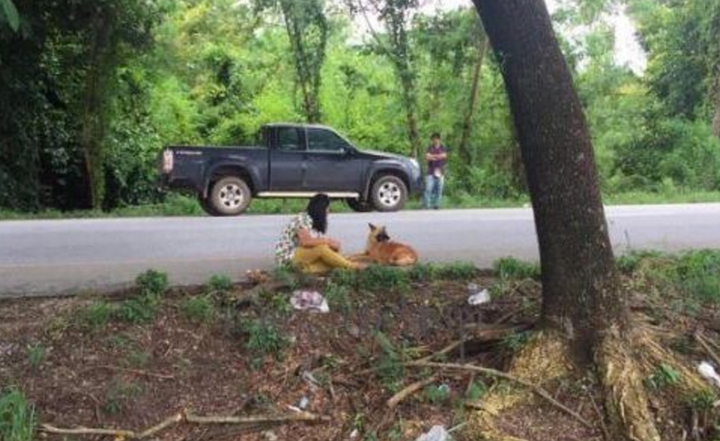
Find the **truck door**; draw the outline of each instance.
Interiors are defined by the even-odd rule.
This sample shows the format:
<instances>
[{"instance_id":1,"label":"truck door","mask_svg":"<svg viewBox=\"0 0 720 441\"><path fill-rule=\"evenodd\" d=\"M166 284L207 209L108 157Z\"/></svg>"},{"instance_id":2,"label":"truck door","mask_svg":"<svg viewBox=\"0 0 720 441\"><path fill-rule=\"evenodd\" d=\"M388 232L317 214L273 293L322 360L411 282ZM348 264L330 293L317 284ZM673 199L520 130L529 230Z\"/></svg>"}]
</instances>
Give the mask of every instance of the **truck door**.
<instances>
[{"instance_id":1,"label":"truck door","mask_svg":"<svg viewBox=\"0 0 720 441\"><path fill-rule=\"evenodd\" d=\"M339 192L360 192L364 161L354 154L355 150L348 142L331 130L310 127L306 129L307 137L307 174L306 178L307 188L310 191Z\"/></svg>"},{"instance_id":2,"label":"truck door","mask_svg":"<svg viewBox=\"0 0 720 441\"><path fill-rule=\"evenodd\" d=\"M271 136L270 163L270 191L276 192L280 191L289 192L295 192L304 190L304 181L306 169L305 159L306 149L304 134L302 128L292 127L277 127L273 136Z\"/></svg>"}]
</instances>

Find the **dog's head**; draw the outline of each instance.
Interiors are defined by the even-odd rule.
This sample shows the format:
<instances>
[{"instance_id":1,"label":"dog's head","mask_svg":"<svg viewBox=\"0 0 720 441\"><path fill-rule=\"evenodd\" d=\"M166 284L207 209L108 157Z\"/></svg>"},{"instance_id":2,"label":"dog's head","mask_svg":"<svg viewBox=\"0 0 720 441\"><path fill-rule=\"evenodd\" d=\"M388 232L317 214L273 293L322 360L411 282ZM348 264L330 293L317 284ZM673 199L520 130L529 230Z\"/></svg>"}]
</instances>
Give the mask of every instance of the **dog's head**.
<instances>
[{"instance_id":1,"label":"dog's head","mask_svg":"<svg viewBox=\"0 0 720 441\"><path fill-rule=\"evenodd\" d=\"M384 226L378 227L374 226L373 224L369 224L370 231L369 236L369 241L373 243L379 243L386 242L390 240L390 238Z\"/></svg>"}]
</instances>

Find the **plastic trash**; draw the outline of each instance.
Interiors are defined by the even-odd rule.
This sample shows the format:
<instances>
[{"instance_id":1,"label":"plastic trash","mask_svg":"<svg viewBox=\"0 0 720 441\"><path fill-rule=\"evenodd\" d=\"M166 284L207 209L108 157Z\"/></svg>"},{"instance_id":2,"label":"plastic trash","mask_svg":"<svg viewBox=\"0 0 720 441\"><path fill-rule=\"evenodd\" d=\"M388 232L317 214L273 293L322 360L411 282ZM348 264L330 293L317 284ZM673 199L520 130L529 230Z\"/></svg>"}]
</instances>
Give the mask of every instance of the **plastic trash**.
<instances>
[{"instance_id":1,"label":"plastic trash","mask_svg":"<svg viewBox=\"0 0 720 441\"><path fill-rule=\"evenodd\" d=\"M698 371L700 374L702 376L717 387L720 388L720 377L713 366L707 362L702 362L698 367Z\"/></svg>"},{"instance_id":2,"label":"plastic trash","mask_svg":"<svg viewBox=\"0 0 720 441\"><path fill-rule=\"evenodd\" d=\"M415 441L451 441L450 435L444 426L435 425L426 433L417 438Z\"/></svg>"},{"instance_id":3,"label":"plastic trash","mask_svg":"<svg viewBox=\"0 0 720 441\"><path fill-rule=\"evenodd\" d=\"M492 299L488 290L489 289L483 289L482 291L476 292L472 294L468 297L468 304L475 306L483 304L488 302Z\"/></svg>"},{"instance_id":4,"label":"plastic trash","mask_svg":"<svg viewBox=\"0 0 720 441\"><path fill-rule=\"evenodd\" d=\"M309 400L307 397L303 396L300 401L298 405L298 408L302 410L308 409L307 408L309 404Z\"/></svg>"},{"instance_id":5,"label":"plastic trash","mask_svg":"<svg viewBox=\"0 0 720 441\"><path fill-rule=\"evenodd\" d=\"M321 294L316 291L294 291L290 299L291 305L297 310L305 310L325 313L329 313L329 306L325 298Z\"/></svg>"}]
</instances>

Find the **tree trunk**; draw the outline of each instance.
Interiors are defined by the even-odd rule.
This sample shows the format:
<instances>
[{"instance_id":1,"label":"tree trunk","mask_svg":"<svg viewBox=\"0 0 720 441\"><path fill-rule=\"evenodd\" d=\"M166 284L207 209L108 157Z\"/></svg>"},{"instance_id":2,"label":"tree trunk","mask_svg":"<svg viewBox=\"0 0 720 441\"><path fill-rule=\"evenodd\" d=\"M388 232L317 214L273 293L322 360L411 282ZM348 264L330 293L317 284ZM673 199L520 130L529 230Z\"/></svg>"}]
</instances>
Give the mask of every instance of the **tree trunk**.
<instances>
[{"instance_id":1,"label":"tree trunk","mask_svg":"<svg viewBox=\"0 0 720 441\"><path fill-rule=\"evenodd\" d=\"M718 63L716 78L715 89L715 109L714 116L712 124L712 132L716 137L720 138L720 63Z\"/></svg>"},{"instance_id":2,"label":"tree trunk","mask_svg":"<svg viewBox=\"0 0 720 441\"><path fill-rule=\"evenodd\" d=\"M101 208L104 200L105 186L104 161L105 157L104 150L105 136L107 127L108 83L113 54L112 27L110 20L105 13L99 11L92 23L88 69L86 73L80 142L84 154L91 208Z\"/></svg>"},{"instance_id":3,"label":"tree trunk","mask_svg":"<svg viewBox=\"0 0 720 441\"><path fill-rule=\"evenodd\" d=\"M573 86L572 78L553 31L549 15L543 0L474 0L492 45L500 61L527 175L527 182L533 206L541 259L543 292L543 324L547 327L561 331L568 339L572 353L581 361L590 363L593 359L593 350L603 331L613 328L624 330L627 325L626 302L619 283L599 189L593 150L583 109Z\"/></svg>"},{"instance_id":4,"label":"tree trunk","mask_svg":"<svg viewBox=\"0 0 720 441\"><path fill-rule=\"evenodd\" d=\"M475 113L479 96L479 88L482 69L486 53L488 49L488 41L487 36L483 33L477 49L477 60L473 72L469 102L464 115L462 127L461 138L458 148L458 154L462 161L463 166L467 171L472 167L474 158L468 145L470 136L472 131L472 119Z\"/></svg>"}]
</instances>

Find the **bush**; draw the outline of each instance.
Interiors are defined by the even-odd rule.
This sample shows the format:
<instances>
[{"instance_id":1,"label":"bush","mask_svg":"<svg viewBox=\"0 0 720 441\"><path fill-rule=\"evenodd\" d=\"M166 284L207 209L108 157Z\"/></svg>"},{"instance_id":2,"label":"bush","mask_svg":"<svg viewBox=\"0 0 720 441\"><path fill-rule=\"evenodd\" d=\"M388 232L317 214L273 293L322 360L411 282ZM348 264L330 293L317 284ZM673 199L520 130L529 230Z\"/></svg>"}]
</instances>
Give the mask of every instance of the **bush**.
<instances>
[{"instance_id":1,"label":"bush","mask_svg":"<svg viewBox=\"0 0 720 441\"><path fill-rule=\"evenodd\" d=\"M34 407L30 405L24 395L17 388L10 388L0 395L0 439L4 441L34 441L37 421Z\"/></svg>"},{"instance_id":2,"label":"bush","mask_svg":"<svg viewBox=\"0 0 720 441\"><path fill-rule=\"evenodd\" d=\"M253 320L242 325L243 332L248 336L245 344L245 348L259 356L263 356L273 354L277 359L281 358L282 352L289 343L288 339L284 337L276 327L269 323L259 320Z\"/></svg>"},{"instance_id":3,"label":"bush","mask_svg":"<svg viewBox=\"0 0 720 441\"><path fill-rule=\"evenodd\" d=\"M696 297L703 301L711 301L720 303L720 251L710 250L701 250L687 253L679 257L674 280L678 288L685 293Z\"/></svg>"},{"instance_id":4,"label":"bush","mask_svg":"<svg viewBox=\"0 0 720 441\"><path fill-rule=\"evenodd\" d=\"M105 326L110 320L115 312L115 308L110 304L102 300L98 300L80 309L78 313L78 320L82 326L89 328L92 330L97 330Z\"/></svg>"},{"instance_id":5,"label":"bush","mask_svg":"<svg viewBox=\"0 0 720 441\"><path fill-rule=\"evenodd\" d=\"M209 322L215 315L215 307L212 301L212 299L206 296L199 296L195 297L191 297L184 300L180 307L182 312L185 316L189 320L197 324Z\"/></svg>"},{"instance_id":6,"label":"bush","mask_svg":"<svg viewBox=\"0 0 720 441\"><path fill-rule=\"evenodd\" d=\"M136 283L139 289L139 294L134 298L129 299L124 302L118 311L119 317L128 322L137 324L149 322L153 319L161 301L162 297L168 289L168 279L166 274L153 270L149 270L139 275L136 279Z\"/></svg>"}]
</instances>

